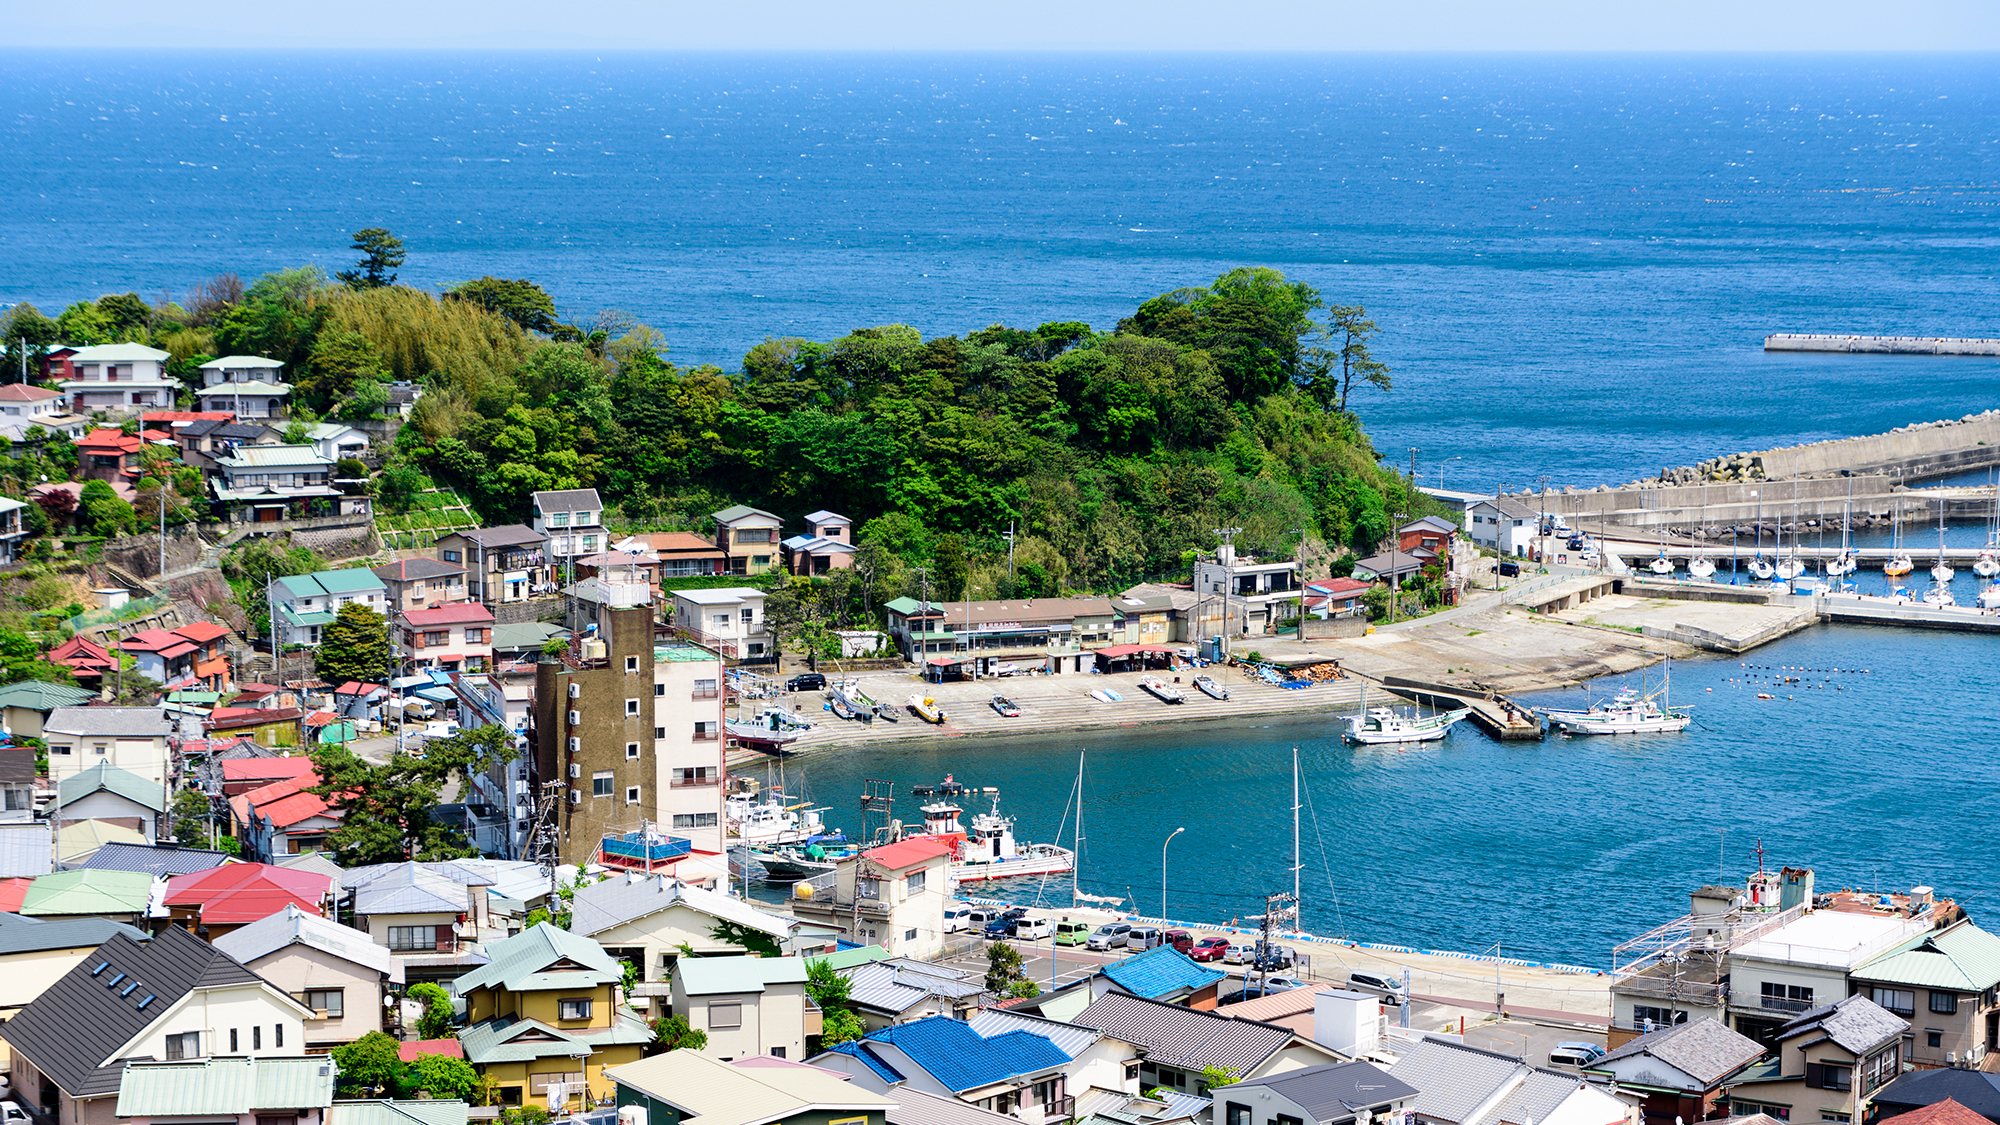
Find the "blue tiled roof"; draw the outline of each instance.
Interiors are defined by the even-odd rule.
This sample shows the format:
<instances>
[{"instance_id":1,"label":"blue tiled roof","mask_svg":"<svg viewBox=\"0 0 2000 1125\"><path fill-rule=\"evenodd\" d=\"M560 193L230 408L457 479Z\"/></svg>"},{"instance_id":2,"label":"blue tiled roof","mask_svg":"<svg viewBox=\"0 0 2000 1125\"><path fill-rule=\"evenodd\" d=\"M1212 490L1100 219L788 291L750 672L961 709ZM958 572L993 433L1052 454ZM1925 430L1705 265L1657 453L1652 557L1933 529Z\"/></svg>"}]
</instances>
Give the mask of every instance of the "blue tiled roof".
<instances>
[{"instance_id":1,"label":"blue tiled roof","mask_svg":"<svg viewBox=\"0 0 2000 1125\"><path fill-rule=\"evenodd\" d=\"M984 1039L965 1022L941 1015L879 1030L868 1035L865 1040L892 1044L954 1093L981 1087L1013 1077L1064 1066L1071 1059L1047 1037L1019 1029Z\"/></svg>"},{"instance_id":2,"label":"blue tiled roof","mask_svg":"<svg viewBox=\"0 0 2000 1125\"><path fill-rule=\"evenodd\" d=\"M1104 967L1103 974L1127 993L1150 999L1164 999L1185 990L1195 990L1222 979L1226 973L1203 967L1173 947L1165 945Z\"/></svg>"},{"instance_id":3,"label":"blue tiled roof","mask_svg":"<svg viewBox=\"0 0 2000 1125\"><path fill-rule=\"evenodd\" d=\"M872 1052L865 1049L861 1041L847 1041L827 1049L829 1053L839 1053L857 1058L885 1081L893 1083L904 1081L904 1077Z\"/></svg>"}]
</instances>

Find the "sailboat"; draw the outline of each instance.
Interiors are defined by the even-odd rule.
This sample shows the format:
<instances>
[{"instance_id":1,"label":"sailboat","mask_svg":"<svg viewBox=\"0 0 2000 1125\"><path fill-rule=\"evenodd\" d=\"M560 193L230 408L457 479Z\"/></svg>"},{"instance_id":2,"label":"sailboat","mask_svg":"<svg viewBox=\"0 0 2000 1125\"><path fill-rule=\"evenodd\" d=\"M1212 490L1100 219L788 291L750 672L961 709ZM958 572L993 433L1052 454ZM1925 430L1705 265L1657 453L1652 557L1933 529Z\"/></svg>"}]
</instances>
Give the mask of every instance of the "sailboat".
<instances>
[{"instance_id":1,"label":"sailboat","mask_svg":"<svg viewBox=\"0 0 2000 1125\"><path fill-rule=\"evenodd\" d=\"M1844 506L1841 545L1838 556L1826 564L1825 571L1828 576L1837 578L1853 572L1857 566L1853 554L1851 540L1851 495L1852 485L1850 481L1850 498Z\"/></svg>"},{"instance_id":2,"label":"sailboat","mask_svg":"<svg viewBox=\"0 0 2000 1125\"><path fill-rule=\"evenodd\" d=\"M1910 574L1914 568L1913 563L1902 544L1900 525L1900 504L1892 504L1892 557L1884 567L1884 575L1890 578L1899 578Z\"/></svg>"},{"instance_id":3,"label":"sailboat","mask_svg":"<svg viewBox=\"0 0 2000 1125\"><path fill-rule=\"evenodd\" d=\"M1945 563L1945 545L1944 541L1945 529L1944 504L1941 498L1939 504L1939 519L1938 562L1930 571L1931 579L1940 584L1948 584L1956 572Z\"/></svg>"},{"instance_id":4,"label":"sailboat","mask_svg":"<svg viewBox=\"0 0 2000 1125\"><path fill-rule=\"evenodd\" d=\"M1716 570L1716 564L1703 553L1699 553L1689 562L1687 570L1693 580L1705 582L1711 579ZM1704 483L1702 495L1701 521L1697 528L1705 548L1707 532L1706 501L1706 487Z\"/></svg>"},{"instance_id":5,"label":"sailboat","mask_svg":"<svg viewBox=\"0 0 2000 1125\"><path fill-rule=\"evenodd\" d=\"M1994 580L2000 573L2000 474L1990 474L1990 485L1995 488L1995 500L1989 519L1988 535L1985 547L1974 563L1972 568L1975 574L1988 582L1977 597L1978 608L1987 610L2000 609L2000 583Z\"/></svg>"},{"instance_id":6,"label":"sailboat","mask_svg":"<svg viewBox=\"0 0 2000 1125\"><path fill-rule=\"evenodd\" d=\"M1793 491L1793 516L1794 538L1791 551L1774 564L1774 572L1779 579L1789 582L1799 577L1806 570L1806 564L1798 557L1799 537L1797 514L1797 486L1794 480ZM1782 544L1782 526L1779 531L1778 542Z\"/></svg>"},{"instance_id":7,"label":"sailboat","mask_svg":"<svg viewBox=\"0 0 2000 1125\"><path fill-rule=\"evenodd\" d=\"M1084 799L1084 752L1080 750L1077 784L1077 819L1074 840L1074 852L1071 872L1073 908L1079 908L1087 904L1101 904L1115 907L1121 905L1125 900L1124 896L1109 896L1089 894L1080 890L1085 836L1083 819Z\"/></svg>"}]
</instances>

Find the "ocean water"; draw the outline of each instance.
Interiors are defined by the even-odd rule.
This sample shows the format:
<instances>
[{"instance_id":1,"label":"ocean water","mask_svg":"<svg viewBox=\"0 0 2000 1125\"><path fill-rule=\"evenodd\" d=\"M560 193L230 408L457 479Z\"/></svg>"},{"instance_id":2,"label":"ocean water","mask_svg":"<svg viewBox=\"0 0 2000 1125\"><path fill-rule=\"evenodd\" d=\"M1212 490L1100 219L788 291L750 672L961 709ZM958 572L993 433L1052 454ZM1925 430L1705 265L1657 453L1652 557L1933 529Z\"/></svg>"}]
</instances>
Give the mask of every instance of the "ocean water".
<instances>
[{"instance_id":1,"label":"ocean water","mask_svg":"<svg viewBox=\"0 0 2000 1125\"><path fill-rule=\"evenodd\" d=\"M1867 432L1991 406L2000 360L1764 355L1759 341L1774 330L2000 336L2000 67L1992 56L1619 56L687 55L644 53L64 53L0 54L0 142L9 156L9 206L0 213L0 298L50 308L108 291L180 292L213 273L348 263L347 232L388 225L409 243L405 282L437 287L487 273L541 281L569 315L623 309L664 331L680 361L732 365L764 335L831 336L900 320L931 334L1075 318L1107 329L1145 298L1247 264L1269 264L1374 314L1397 390L1356 402L1385 456L1451 488L1618 482L1725 451Z\"/></svg>"},{"instance_id":2,"label":"ocean water","mask_svg":"<svg viewBox=\"0 0 2000 1125\"><path fill-rule=\"evenodd\" d=\"M892 779L902 820L919 819L907 786L944 778L995 788L1021 839L1071 843L1078 754L1084 756L1086 837L1080 881L1086 892L1128 896L1126 908L1159 915L1164 840L1178 826L1188 830L1166 847L1167 914L1178 920L1220 922L1259 912L1261 895L1292 888L1291 749L1300 749L1303 926L1316 934L1472 952L1498 945L1505 956L1608 967L1612 945L1687 911L1687 891L1719 880L1738 884L1759 863L1813 866L1820 889L1934 886L1992 926L2000 883L1986 839L2000 809L2000 763L1989 702L2000 695L2000 669L1990 637L1822 626L1736 660L1677 661L1671 671L1671 700L1693 704L1698 723L1688 733L1499 743L1463 723L1442 742L1409 747L1348 747L1333 715L1248 726L1175 725L1151 731L1054 733L1017 741L950 739L809 754L789 764L787 780L833 810L828 819L855 833L864 779ZM1658 689L1660 668L1531 701L1569 707L1624 686ZM1012 901L1070 905L1068 881L1019 879L995 885Z\"/></svg>"}]
</instances>

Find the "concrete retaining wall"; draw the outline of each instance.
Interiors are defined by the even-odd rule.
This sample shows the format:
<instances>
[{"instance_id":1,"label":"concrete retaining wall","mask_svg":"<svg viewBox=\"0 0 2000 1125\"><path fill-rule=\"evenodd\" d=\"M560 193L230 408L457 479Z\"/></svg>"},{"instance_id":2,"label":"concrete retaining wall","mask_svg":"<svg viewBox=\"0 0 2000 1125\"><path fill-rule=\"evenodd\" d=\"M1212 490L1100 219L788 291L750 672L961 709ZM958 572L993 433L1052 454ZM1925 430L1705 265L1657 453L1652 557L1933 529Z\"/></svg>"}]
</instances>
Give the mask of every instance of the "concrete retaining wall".
<instances>
[{"instance_id":1,"label":"concrete retaining wall","mask_svg":"<svg viewBox=\"0 0 2000 1125\"><path fill-rule=\"evenodd\" d=\"M1895 354L1969 356L2000 356L2000 339L1780 333L1765 337L1764 350L1773 351L1865 354Z\"/></svg>"},{"instance_id":2,"label":"concrete retaining wall","mask_svg":"<svg viewBox=\"0 0 2000 1125\"><path fill-rule=\"evenodd\" d=\"M1364 617L1356 616L1321 620L1310 617L1302 618L1299 628L1300 640L1318 640L1352 638L1366 635L1369 621Z\"/></svg>"},{"instance_id":3,"label":"concrete retaining wall","mask_svg":"<svg viewBox=\"0 0 2000 1125\"><path fill-rule=\"evenodd\" d=\"M1976 419L1876 435L1765 451L1753 455L1762 461L1766 477L1867 470L1892 466L1902 468L1904 480L1946 474L2000 463L2000 414L1989 413Z\"/></svg>"}]
</instances>

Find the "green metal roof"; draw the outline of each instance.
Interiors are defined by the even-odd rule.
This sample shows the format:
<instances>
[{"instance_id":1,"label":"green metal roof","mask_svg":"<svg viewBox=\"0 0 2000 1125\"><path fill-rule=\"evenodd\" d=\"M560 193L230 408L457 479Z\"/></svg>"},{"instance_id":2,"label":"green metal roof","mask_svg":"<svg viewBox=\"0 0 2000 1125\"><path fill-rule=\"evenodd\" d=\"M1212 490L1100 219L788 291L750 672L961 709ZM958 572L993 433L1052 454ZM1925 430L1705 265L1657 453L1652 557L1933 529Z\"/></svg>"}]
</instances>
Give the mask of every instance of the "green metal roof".
<instances>
[{"instance_id":1,"label":"green metal roof","mask_svg":"<svg viewBox=\"0 0 2000 1125\"><path fill-rule=\"evenodd\" d=\"M1856 980L1968 992L1981 992L2000 983L2000 938L1968 922L1941 933L1931 932L1897 950L1891 951L1851 971Z\"/></svg>"},{"instance_id":2,"label":"green metal roof","mask_svg":"<svg viewBox=\"0 0 2000 1125\"><path fill-rule=\"evenodd\" d=\"M587 1055L604 1046L647 1043L654 1038L646 1024L631 1015L614 1012L614 1026L586 1031L556 1029L537 1020L509 1017L484 1021L461 1028L458 1037L469 1061L480 1066L509 1062L531 1062L538 1059Z\"/></svg>"},{"instance_id":3,"label":"green metal roof","mask_svg":"<svg viewBox=\"0 0 2000 1125\"><path fill-rule=\"evenodd\" d=\"M60 872L37 877L26 891L19 913L26 915L119 915L140 912L146 910L152 883L151 875L141 872L85 869Z\"/></svg>"},{"instance_id":4,"label":"green metal roof","mask_svg":"<svg viewBox=\"0 0 2000 1125\"><path fill-rule=\"evenodd\" d=\"M597 941L561 930L548 921L486 948L491 962L458 978L454 987L461 996L481 987L501 987L513 991L530 991L584 988L622 980L623 964L608 955ZM583 969L544 970L565 960L581 965Z\"/></svg>"},{"instance_id":5,"label":"green metal roof","mask_svg":"<svg viewBox=\"0 0 2000 1125\"><path fill-rule=\"evenodd\" d=\"M279 607L281 615L294 624L307 626L314 625L324 626L336 620L335 612L319 611L300 613L287 605Z\"/></svg>"},{"instance_id":6,"label":"green metal roof","mask_svg":"<svg viewBox=\"0 0 2000 1125\"><path fill-rule=\"evenodd\" d=\"M35 681L23 681L0 686L0 707L19 707L43 711L51 711L58 707L82 705L95 698L96 694L73 686Z\"/></svg>"},{"instance_id":7,"label":"green metal roof","mask_svg":"<svg viewBox=\"0 0 2000 1125\"><path fill-rule=\"evenodd\" d=\"M163 786L105 762L100 762L63 780L58 786L57 807L67 806L100 790L106 790L155 811L164 811L166 806Z\"/></svg>"},{"instance_id":8,"label":"green metal roof","mask_svg":"<svg viewBox=\"0 0 2000 1125\"><path fill-rule=\"evenodd\" d=\"M380 1100L336 1101L327 1119L330 1125L465 1125L469 1115L469 1103L461 1100Z\"/></svg>"},{"instance_id":9,"label":"green metal roof","mask_svg":"<svg viewBox=\"0 0 2000 1125\"><path fill-rule=\"evenodd\" d=\"M819 956L807 957L808 961L824 961L835 970L843 970L847 968L889 959L891 955L884 947L877 945L866 945Z\"/></svg>"},{"instance_id":10,"label":"green metal roof","mask_svg":"<svg viewBox=\"0 0 2000 1125\"><path fill-rule=\"evenodd\" d=\"M655 646L654 657L656 663L671 662L715 662L718 658L715 653L697 646L680 645L682 646Z\"/></svg>"},{"instance_id":11,"label":"green metal roof","mask_svg":"<svg viewBox=\"0 0 2000 1125\"><path fill-rule=\"evenodd\" d=\"M121 1116L237 1115L268 1109L324 1108L332 1102L335 1068L325 1056L300 1057L213 1057L183 1062L140 1062L127 1064L120 1083L117 1113Z\"/></svg>"},{"instance_id":12,"label":"green metal roof","mask_svg":"<svg viewBox=\"0 0 2000 1125\"><path fill-rule=\"evenodd\" d=\"M799 958L766 958L746 955L723 957L684 957L679 959L675 969L684 991L690 995L761 993L771 984L802 983L807 979L805 962Z\"/></svg>"},{"instance_id":13,"label":"green metal roof","mask_svg":"<svg viewBox=\"0 0 2000 1125\"><path fill-rule=\"evenodd\" d=\"M317 572L313 576L325 590L331 593L351 593L386 589L385 584L369 568L351 568L340 570Z\"/></svg>"}]
</instances>

